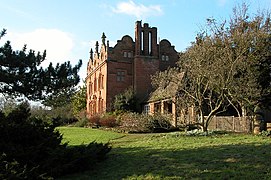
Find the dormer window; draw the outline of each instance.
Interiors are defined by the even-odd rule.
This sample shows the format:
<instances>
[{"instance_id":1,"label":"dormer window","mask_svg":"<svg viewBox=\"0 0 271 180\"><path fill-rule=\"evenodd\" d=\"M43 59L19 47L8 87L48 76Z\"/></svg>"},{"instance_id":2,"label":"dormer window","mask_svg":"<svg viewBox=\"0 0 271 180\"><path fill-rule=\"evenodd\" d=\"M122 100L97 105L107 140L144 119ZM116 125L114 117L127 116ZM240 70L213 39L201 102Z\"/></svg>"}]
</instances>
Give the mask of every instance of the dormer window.
<instances>
[{"instance_id":1,"label":"dormer window","mask_svg":"<svg viewBox=\"0 0 271 180\"><path fill-rule=\"evenodd\" d=\"M133 57L133 53L132 52L128 52L128 58L132 58Z\"/></svg>"},{"instance_id":2,"label":"dormer window","mask_svg":"<svg viewBox=\"0 0 271 180\"><path fill-rule=\"evenodd\" d=\"M161 60L164 61L169 61L169 56L167 55L162 55Z\"/></svg>"},{"instance_id":3,"label":"dormer window","mask_svg":"<svg viewBox=\"0 0 271 180\"><path fill-rule=\"evenodd\" d=\"M165 55L162 55L162 61L165 61Z\"/></svg>"},{"instance_id":4,"label":"dormer window","mask_svg":"<svg viewBox=\"0 0 271 180\"><path fill-rule=\"evenodd\" d=\"M123 57L128 58L126 57L131 58L133 57L133 52L124 51L123 53Z\"/></svg>"}]
</instances>

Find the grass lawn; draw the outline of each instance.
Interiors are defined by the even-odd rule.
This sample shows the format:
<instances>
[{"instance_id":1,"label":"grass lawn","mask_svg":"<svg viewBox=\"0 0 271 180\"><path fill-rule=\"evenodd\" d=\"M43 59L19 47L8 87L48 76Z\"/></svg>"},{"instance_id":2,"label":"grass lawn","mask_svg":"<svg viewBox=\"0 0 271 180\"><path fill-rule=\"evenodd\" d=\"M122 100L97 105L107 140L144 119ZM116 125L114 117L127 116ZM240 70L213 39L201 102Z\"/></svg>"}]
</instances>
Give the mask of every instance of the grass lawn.
<instances>
[{"instance_id":1,"label":"grass lawn","mask_svg":"<svg viewBox=\"0 0 271 180\"><path fill-rule=\"evenodd\" d=\"M93 129L73 128L60 128L60 131L64 133L64 140L68 140L73 145L90 142L94 140L98 142L109 142L113 147L106 160L97 165L96 169L79 174L68 176L62 179L99 179L97 180L117 179L209 179L271 179L271 138L249 135L239 134L210 136L208 137L183 136L179 133L157 134L120 134L112 132Z\"/></svg>"},{"instance_id":2,"label":"grass lawn","mask_svg":"<svg viewBox=\"0 0 271 180\"><path fill-rule=\"evenodd\" d=\"M124 136L123 134L119 134L114 132L108 131L103 131L96 129L85 128L75 127L58 127L58 129L63 135L63 142L68 142L69 145L76 145L87 144L94 141L101 143L105 143L109 142L114 139L119 138Z\"/></svg>"}]
</instances>

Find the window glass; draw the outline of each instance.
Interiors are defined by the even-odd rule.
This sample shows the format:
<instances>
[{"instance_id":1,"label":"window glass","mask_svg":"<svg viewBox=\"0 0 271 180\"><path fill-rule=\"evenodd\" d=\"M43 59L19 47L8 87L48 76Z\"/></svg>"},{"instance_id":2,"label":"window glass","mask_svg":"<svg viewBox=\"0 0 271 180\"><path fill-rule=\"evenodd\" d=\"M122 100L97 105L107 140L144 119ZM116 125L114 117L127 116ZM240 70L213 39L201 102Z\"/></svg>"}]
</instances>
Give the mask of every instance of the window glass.
<instances>
[{"instance_id":1,"label":"window glass","mask_svg":"<svg viewBox=\"0 0 271 180\"><path fill-rule=\"evenodd\" d=\"M150 112L150 105L145 105L144 108L144 112L145 114L149 114Z\"/></svg>"},{"instance_id":2,"label":"window glass","mask_svg":"<svg viewBox=\"0 0 271 180\"><path fill-rule=\"evenodd\" d=\"M132 58L133 56L132 52L128 52L128 58Z\"/></svg>"},{"instance_id":3,"label":"window glass","mask_svg":"<svg viewBox=\"0 0 271 180\"><path fill-rule=\"evenodd\" d=\"M165 55L162 55L162 61L165 61Z\"/></svg>"},{"instance_id":4,"label":"window glass","mask_svg":"<svg viewBox=\"0 0 271 180\"><path fill-rule=\"evenodd\" d=\"M117 81L124 81L125 77L125 71L117 71Z\"/></svg>"}]
</instances>

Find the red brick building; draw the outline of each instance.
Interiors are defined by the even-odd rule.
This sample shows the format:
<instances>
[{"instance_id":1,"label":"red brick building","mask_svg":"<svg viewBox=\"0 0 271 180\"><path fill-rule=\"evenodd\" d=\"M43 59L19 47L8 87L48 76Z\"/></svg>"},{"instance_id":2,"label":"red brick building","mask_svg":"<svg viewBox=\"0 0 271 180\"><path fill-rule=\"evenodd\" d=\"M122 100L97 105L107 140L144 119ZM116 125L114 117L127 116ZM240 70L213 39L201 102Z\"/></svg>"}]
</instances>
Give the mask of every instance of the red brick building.
<instances>
[{"instance_id":1,"label":"red brick building","mask_svg":"<svg viewBox=\"0 0 271 180\"><path fill-rule=\"evenodd\" d=\"M178 59L178 53L168 40L164 39L157 43L157 27L151 27L145 22L142 27L141 21L137 21L135 25L135 41L128 35L123 36L121 40L118 40L116 45L113 47L109 47L109 41L106 42L106 37L103 32L100 49L99 44L97 40L95 50L90 49L90 57L87 68L87 75L86 79L87 89L87 112L90 116L110 110L115 95L122 93L131 86L135 92L140 103L144 103L151 91L152 91L151 80L150 76L156 72L165 70L169 67L173 67Z\"/></svg>"}]
</instances>

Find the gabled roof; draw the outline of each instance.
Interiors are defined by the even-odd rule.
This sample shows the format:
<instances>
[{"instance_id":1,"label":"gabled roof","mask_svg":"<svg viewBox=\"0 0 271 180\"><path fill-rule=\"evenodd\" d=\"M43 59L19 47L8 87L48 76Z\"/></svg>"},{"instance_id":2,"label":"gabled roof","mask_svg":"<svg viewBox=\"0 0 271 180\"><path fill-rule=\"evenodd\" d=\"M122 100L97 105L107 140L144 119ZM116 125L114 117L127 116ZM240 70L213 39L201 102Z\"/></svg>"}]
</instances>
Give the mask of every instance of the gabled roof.
<instances>
[{"instance_id":1,"label":"gabled roof","mask_svg":"<svg viewBox=\"0 0 271 180\"><path fill-rule=\"evenodd\" d=\"M184 75L184 73L182 72L178 74L177 77L173 78L177 81L171 81L164 87L159 87L156 89L151 93L150 94L148 99L147 102L160 101L160 100L169 99L175 96L179 89L179 84L182 79Z\"/></svg>"}]
</instances>

